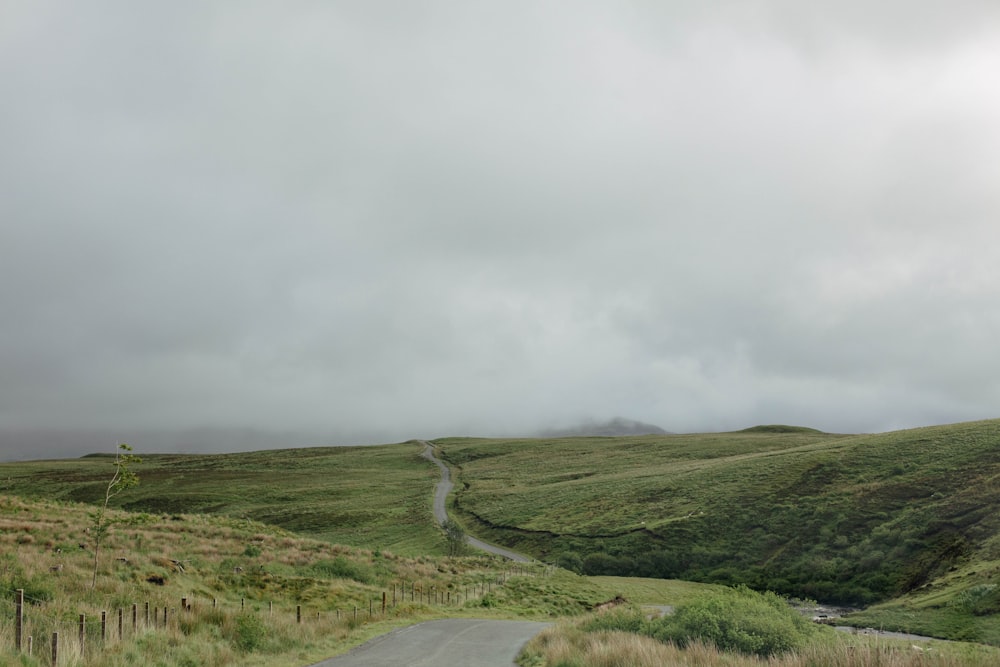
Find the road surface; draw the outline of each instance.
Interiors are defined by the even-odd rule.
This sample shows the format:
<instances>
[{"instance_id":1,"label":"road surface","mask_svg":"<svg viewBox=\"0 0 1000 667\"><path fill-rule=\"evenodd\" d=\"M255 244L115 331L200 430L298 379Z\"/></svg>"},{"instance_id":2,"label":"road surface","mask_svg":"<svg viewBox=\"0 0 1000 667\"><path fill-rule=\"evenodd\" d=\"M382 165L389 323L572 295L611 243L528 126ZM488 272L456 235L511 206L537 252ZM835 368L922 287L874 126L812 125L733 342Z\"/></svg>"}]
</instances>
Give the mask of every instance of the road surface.
<instances>
[{"instance_id":1,"label":"road surface","mask_svg":"<svg viewBox=\"0 0 1000 667\"><path fill-rule=\"evenodd\" d=\"M325 660L311 667L515 667L514 659L526 642L551 623L468 619L446 619L426 622L400 629L374 639L346 654Z\"/></svg>"},{"instance_id":2,"label":"road surface","mask_svg":"<svg viewBox=\"0 0 1000 667\"><path fill-rule=\"evenodd\" d=\"M429 443L424 442L425 448L421 455L434 463L441 469L441 479L436 488L433 509L435 518L440 525L449 519L446 510L446 499L453 486L450 476L450 469L434 455L433 448ZM517 562L531 562L530 558L524 555L504 548L489 544L471 536L466 536L467 543L474 547L490 553L502 556Z\"/></svg>"}]
</instances>

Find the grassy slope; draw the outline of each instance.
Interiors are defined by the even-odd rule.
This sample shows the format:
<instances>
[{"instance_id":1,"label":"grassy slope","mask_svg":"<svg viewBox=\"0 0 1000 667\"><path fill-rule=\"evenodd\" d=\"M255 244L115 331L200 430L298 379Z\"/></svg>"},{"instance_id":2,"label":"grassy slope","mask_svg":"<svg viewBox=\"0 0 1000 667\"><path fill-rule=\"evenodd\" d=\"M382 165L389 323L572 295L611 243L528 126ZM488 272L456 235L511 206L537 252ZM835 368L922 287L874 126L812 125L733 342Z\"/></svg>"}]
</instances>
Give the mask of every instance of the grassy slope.
<instances>
[{"instance_id":1,"label":"grassy slope","mask_svg":"<svg viewBox=\"0 0 1000 667\"><path fill-rule=\"evenodd\" d=\"M1000 609L1000 540L998 533L1000 422L990 421L872 435L837 435L774 425L730 434L542 440L440 440L443 456L460 467L457 506L470 529L543 557L600 574L625 574L732 583L744 581L759 587L828 600L890 600L857 621L1000 643L996 612ZM130 509L158 513L211 512L263 521L331 542L388 550L405 555L443 553L444 542L431 517L430 502L438 471L419 456L420 447L412 443L379 447L287 450L212 456L149 456L137 469L142 483L120 499ZM0 493L75 501L95 501L111 469L107 458L0 464Z\"/></svg>"},{"instance_id":2,"label":"grassy slope","mask_svg":"<svg viewBox=\"0 0 1000 667\"><path fill-rule=\"evenodd\" d=\"M116 500L123 509L160 513L210 513L260 521L335 543L386 550L402 554L444 554L445 543L433 522L431 501L439 470L420 457L421 446L411 443L373 447L306 448L217 455L148 455L135 443L143 462L133 468L140 478L140 485ZM99 500L112 470L108 457L95 456L78 459L0 464L0 490L26 497L88 502Z\"/></svg>"},{"instance_id":3,"label":"grassy slope","mask_svg":"<svg viewBox=\"0 0 1000 667\"><path fill-rule=\"evenodd\" d=\"M986 421L871 435L835 435L791 429L758 429L738 433L628 438L579 438L547 441L452 439L439 440L442 456L460 468L458 478L465 485L454 503L467 522L492 538L549 559L577 566L590 573L623 573L753 585L830 601L867 602L904 595L885 611L907 615L909 627L957 634L997 643L1000 639L996 617L1000 604L1000 421Z\"/></svg>"},{"instance_id":4,"label":"grassy slope","mask_svg":"<svg viewBox=\"0 0 1000 667\"><path fill-rule=\"evenodd\" d=\"M17 662L26 665L48 665L43 639L59 631L65 664L108 667L142 664L161 667L180 665L308 665L396 626L444 615L542 618L578 614L624 590L634 590L642 597L672 601L688 594L690 585L668 581L641 588L611 580L591 581L561 570L530 564L513 573L502 559L482 556L457 558L407 557L335 545L255 522L194 514L150 515L114 512L124 523L115 527L104 545L97 588L91 589L93 554L88 545L88 505L29 499L0 494L0 664L13 664L14 590L23 588L27 602L25 635L35 636L36 659ZM403 596L384 618L379 612L382 594L405 582L422 590L452 591L451 604L410 601ZM149 602L151 609L171 608L171 628L153 632L142 626L143 604ZM88 617L88 657L78 661L76 635L78 614ZM109 643L98 651L100 611L109 611ZM117 641L117 608L125 608L126 641ZM131 632L131 604L139 604L139 633ZM181 598L187 598L193 610L185 614L178 609ZM305 622L294 621L299 604ZM368 619L369 603L374 603L375 617ZM183 562L183 573L173 566L172 560ZM359 622L353 622L354 607L360 609Z\"/></svg>"}]
</instances>

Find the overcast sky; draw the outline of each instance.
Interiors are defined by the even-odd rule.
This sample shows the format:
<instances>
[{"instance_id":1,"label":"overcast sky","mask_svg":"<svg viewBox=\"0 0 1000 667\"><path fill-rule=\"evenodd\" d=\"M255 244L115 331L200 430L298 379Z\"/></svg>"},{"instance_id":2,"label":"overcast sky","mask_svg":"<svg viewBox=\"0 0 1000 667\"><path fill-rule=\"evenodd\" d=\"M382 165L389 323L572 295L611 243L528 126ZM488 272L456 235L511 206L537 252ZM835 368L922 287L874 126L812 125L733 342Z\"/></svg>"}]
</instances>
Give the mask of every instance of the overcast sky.
<instances>
[{"instance_id":1,"label":"overcast sky","mask_svg":"<svg viewBox=\"0 0 1000 667\"><path fill-rule=\"evenodd\" d=\"M679 432L729 430L761 423L793 423L839 432L875 431L1000 416L1000 4L994 0L724 0L580 2L129 2L1 1L0 17L0 431L251 429L315 434L320 443L378 442L445 435L506 435L623 415Z\"/></svg>"}]
</instances>

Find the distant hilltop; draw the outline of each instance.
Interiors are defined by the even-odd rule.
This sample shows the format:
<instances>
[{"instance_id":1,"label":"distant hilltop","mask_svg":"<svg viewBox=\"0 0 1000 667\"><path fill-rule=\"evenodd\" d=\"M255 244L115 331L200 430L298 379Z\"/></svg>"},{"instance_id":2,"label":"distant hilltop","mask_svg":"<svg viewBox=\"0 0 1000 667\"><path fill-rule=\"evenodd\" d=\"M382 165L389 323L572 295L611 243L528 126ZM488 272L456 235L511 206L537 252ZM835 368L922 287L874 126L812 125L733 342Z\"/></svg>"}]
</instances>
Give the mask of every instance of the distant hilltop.
<instances>
[{"instance_id":1,"label":"distant hilltop","mask_svg":"<svg viewBox=\"0 0 1000 667\"><path fill-rule=\"evenodd\" d=\"M824 432L815 429L806 427L785 425L781 424L771 424L769 425L760 425L744 429L739 432L746 433L763 433L768 434L791 433L805 433L820 434Z\"/></svg>"},{"instance_id":2,"label":"distant hilltop","mask_svg":"<svg viewBox=\"0 0 1000 667\"><path fill-rule=\"evenodd\" d=\"M539 436L548 438L559 437L598 436L662 435L671 433L657 426L633 420L618 417L605 422L589 422L573 427L562 429L555 429L543 431Z\"/></svg>"}]
</instances>

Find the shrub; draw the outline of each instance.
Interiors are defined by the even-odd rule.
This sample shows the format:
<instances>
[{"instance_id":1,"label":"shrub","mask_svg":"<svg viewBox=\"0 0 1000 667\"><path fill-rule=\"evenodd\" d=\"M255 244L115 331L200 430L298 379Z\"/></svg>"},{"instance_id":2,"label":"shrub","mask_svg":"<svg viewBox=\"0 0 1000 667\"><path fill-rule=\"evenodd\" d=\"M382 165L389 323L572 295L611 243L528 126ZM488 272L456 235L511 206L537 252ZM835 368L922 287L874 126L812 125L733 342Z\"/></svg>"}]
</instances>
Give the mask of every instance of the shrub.
<instances>
[{"instance_id":1,"label":"shrub","mask_svg":"<svg viewBox=\"0 0 1000 667\"><path fill-rule=\"evenodd\" d=\"M312 565L312 570L318 576L328 578L339 578L352 579L360 583L374 584L376 579L373 569L369 565L350 560L342 556L338 556L331 560L321 560Z\"/></svg>"},{"instance_id":2,"label":"shrub","mask_svg":"<svg viewBox=\"0 0 1000 667\"><path fill-rule=\"evenodd\" d=\"M803 645L813 631L812 625L774 593L758 593L744 586L705 594L691 602L679 607L673 615L652 621L650 625L650 634L661 641L672 642L683 648L696 639L711 644L724 651L733 651L749 655L768 656L780 654Z\"/></svg>"},{"instance_id":3,"label":"shrub","mask_svg":"<svg viewBox=\"0 0 1000 667\"><path fill-rule=\"evenodd\" d=\"M965 612L980 616L994 614L1000 609L1000 588L995 584L979 584L964 591L956 597L951 606Z\"/></svg>"},{"instance_id":4,"label":"shrub","mask_svg":"<svg viewBox=\"0 0 1000 667\"><path fill-rule=\"evenodd\" d=\"M555 562L556 566L560 567L578 574L582 573L583 569L583 560L577 552L567 551L559 555Z\"/></svg>"},{"instance_id":5,"label":"shrub","mask_svg":"<svg viewBox=\"0 0 1000 667\"><path fill-rule=\"evenodd\" d=\"M8 586L4 586L10 591L8 595L13 593L16 589L23 589L25 600L30 603L39 603L50 602L55 599L56 587L51 578L46 577L43 575L35 575L27 579L15 577Z\"/></svg>"},{"instance_id":6,"label":"shrub","mask_svg":"<svg viewBox=\"0 0 1000 667\"><path fill-rule=\"evenodd\" d=\"M500 605L500 601L496 595L492 593L488 593L482 597L478 602L478 606L486 608L492 608L496 607Z\"/></svg>"},{"instance_id":7,"label":"shrub","mask_svg":"<svg viewBox=\"0 0 1000 667\"><path fill-rule=\"evenodd\" d=\"M627 632L637 634L649 634L649 623L639 610L614 610L598 614L581 625L581 630L588 632Z\"/></svg>"},{"instance_id":8,"label":"shrub","mask_svg":"<svg viewBox=\"0 0 1000 667\"><path fill-rule=\"evenodd\" d=\"M251 652L258 649L263 645L267 632L267 628L261 618L254 614L241 614L235 619L232 641L236 647L245 652Z\"/></svg>"},{"instance_id":9,"label":"shrub","mask_svg":"<svg viewBox=\"0 0 1000 667\"><path fill-rule=\"evenodd\" d=\"M618 557L604 553L598 552L589 554L583 559L582 566L582 572L587 575L594 576L608 575L611 576L627 576L635 570L635 563L630 558L624 557Z\"/></svg>"}]
</instances>

